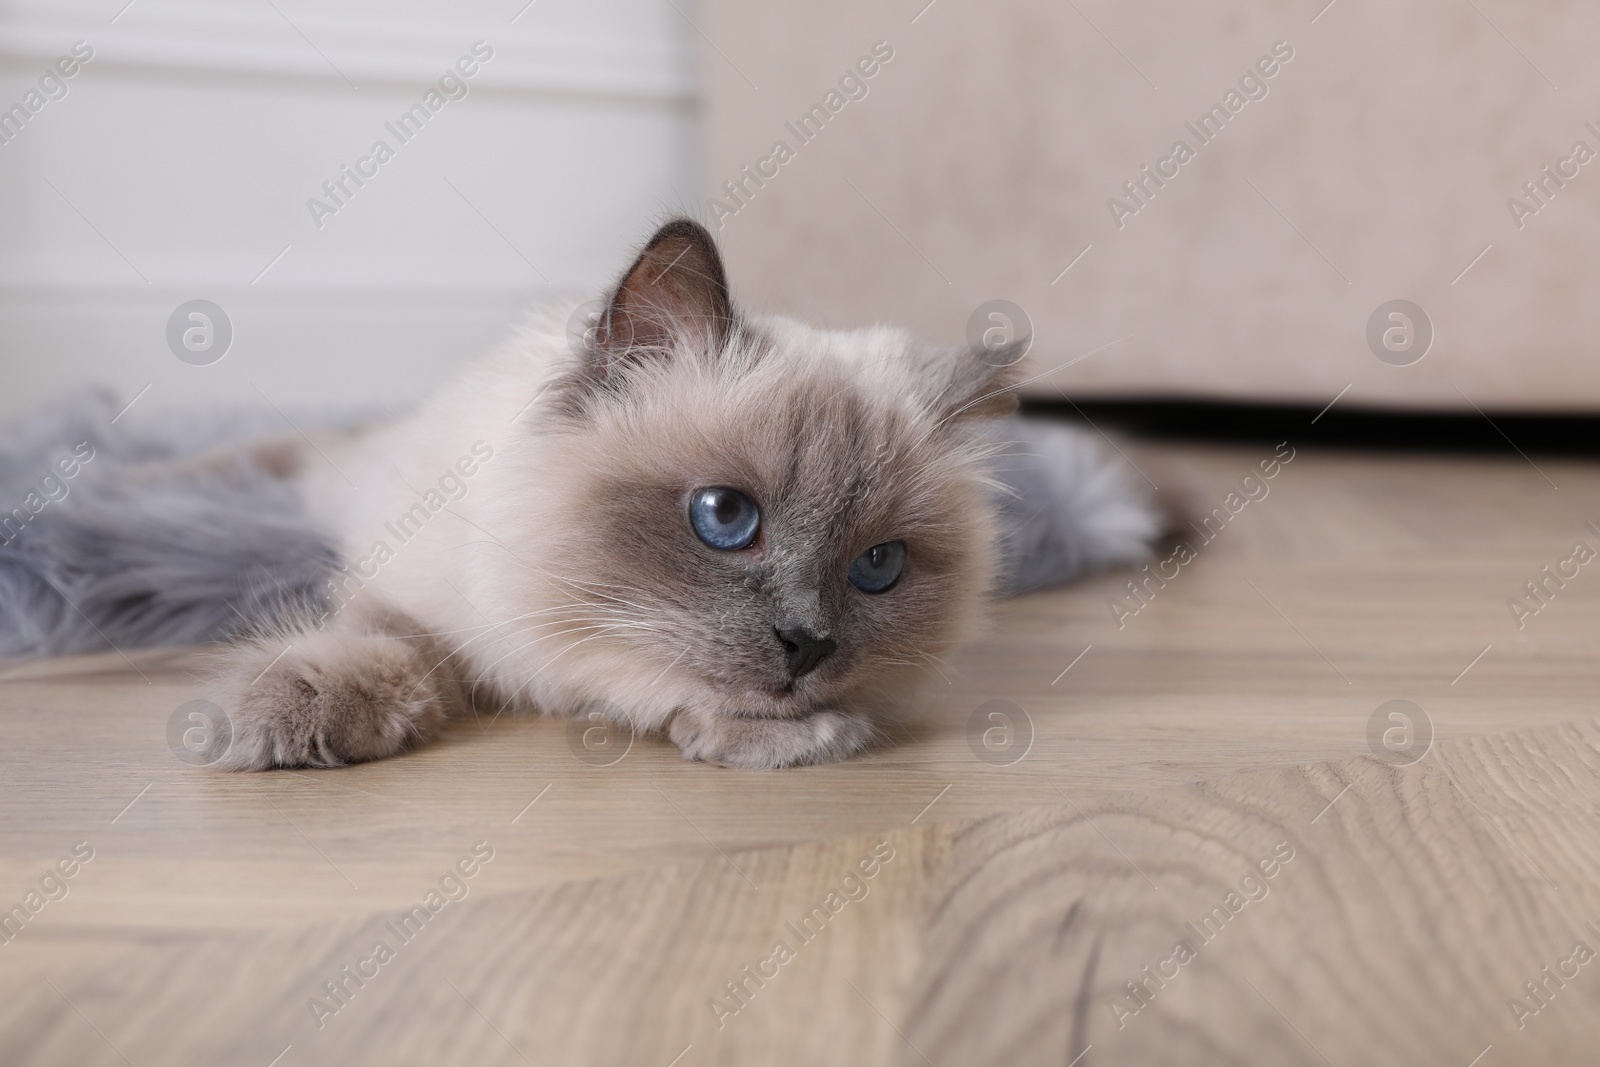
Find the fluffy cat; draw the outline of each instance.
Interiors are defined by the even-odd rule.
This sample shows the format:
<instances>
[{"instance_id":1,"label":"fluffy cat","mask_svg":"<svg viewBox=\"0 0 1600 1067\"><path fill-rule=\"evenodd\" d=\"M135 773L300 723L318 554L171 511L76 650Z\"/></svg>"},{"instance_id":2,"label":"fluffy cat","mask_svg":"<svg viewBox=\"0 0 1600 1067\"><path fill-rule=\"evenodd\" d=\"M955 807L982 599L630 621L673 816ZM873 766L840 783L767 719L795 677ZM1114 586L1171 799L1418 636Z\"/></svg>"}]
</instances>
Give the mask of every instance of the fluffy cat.
<instances>
[{"instance_id":1,"label":"fluffy cat","mask_svg":"<svg viewBox=\"0 0 1600 1067\"><path fill-rule=\"evenodd\" d=\"M1158 527L1151 506L1064 430L1009 431L1016 351L929 346L894 328L830 331L735 309L713 239L697 224L679 218L660 228L611 292L593 330L579 343L568 337L572 307L551 307L406 418L363 426L318 429L166 457L148 493L171 492L175 481L207 488L179 533L198 551L227 556L227 522L208 509L210 496L270 499L252 486L270 480L272 504L244 525L250 547L208 565L214 575L275 549L279 600L251 587L248 631L218 652L209 694L230 715L233 738L216 767L236 770L335 765L390 756L434 737L448 716L529 708L566 717L595 712L670 738L687 758L754 769L843 759L873 742L934 661L969 637L989 595L1140 557ZM132 518L83 491L40 522L12 574L0 549L0 581L54 607L47 585L108 640L190 640L219 636L216 603L239 615L234 597L179 602L170 582L141 581L118 561ZM1054 449L1068 460L1012 481L1028 495L996 500L1007 450ZM0 649L18 634L45 633L29 649L61 648L74 617L63 607L39 629L0 618ZM307 592L327 556L341 561L326 594ZM283 511L286 489L304 521Z\"/></svg>"}]
</instances>

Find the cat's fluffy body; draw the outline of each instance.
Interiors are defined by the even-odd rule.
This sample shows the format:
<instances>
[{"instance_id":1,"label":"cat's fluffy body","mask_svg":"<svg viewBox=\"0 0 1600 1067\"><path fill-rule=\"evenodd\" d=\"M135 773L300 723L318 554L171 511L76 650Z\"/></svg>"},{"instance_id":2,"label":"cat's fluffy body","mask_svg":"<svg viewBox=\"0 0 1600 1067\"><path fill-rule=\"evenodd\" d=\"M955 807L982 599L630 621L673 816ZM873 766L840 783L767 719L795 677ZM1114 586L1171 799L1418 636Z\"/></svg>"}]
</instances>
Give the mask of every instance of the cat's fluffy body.
<instances>
[{"instance_id":1,"label":"cat's fluffy body","mask_svg":"<svg viewBox=\"0 0 1600 1067\"><path fill-rule=\"evenodd\" d=\"M298 477L309 511L337 533L343 556L373 575L321 629L271 634L231 653L217 695L234 720L235 741L223 765L239 768L384 756L432 733L457 687L472 691L480 716L518 705L560 715L625 715L639 731L665 732L690 756L741 766L766 767L840 758L861 747L929 663L968 636L994 579L996 532L981 431L940 398L950 383L908 333L890 328L830 333L780 318L744 319L716 354L686 344L633 366L625 391L572 411L565 395L585 356L568 341L569 306L545 309L512 339L402 421L353 438L324 440ZM712 550L697 540L684 517L683 498L697 486L743 486L763 507L760 557ZM852 558L889 538L907 541L911 553L905 578L887 594L869 598L844 581ZM773 627L793 621L835 638L839 649L810 674L791 680ZM362 690L389 709L374 720L382 741L316 741L319 701L332 721L348 722ZM467 456L466 493L421 523L398 525ZM393 554L380 564L373 548L381 543Z\"/></svg>"}]
</instances>

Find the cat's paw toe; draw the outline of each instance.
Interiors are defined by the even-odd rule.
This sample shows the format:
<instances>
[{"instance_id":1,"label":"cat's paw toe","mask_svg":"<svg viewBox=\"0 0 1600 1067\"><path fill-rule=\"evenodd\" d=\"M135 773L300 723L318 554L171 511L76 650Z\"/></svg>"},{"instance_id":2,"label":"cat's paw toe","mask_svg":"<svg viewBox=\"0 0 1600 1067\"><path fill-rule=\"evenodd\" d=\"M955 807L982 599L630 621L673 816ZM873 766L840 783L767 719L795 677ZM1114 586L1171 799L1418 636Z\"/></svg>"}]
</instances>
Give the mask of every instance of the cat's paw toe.
<instances>
[{"instance_id":1,"label":"cat's paw toe","mask_svg":"<svg viewBox=\"0 0 1600 1067\"><path fill-rule=\"evenodd\" d=\"M241 654L226 672L234 679L219 694L233 734L227 749L212 766L224 770L255 770L296 767L331 767L393 756L432 736L444 719L445 705L437 684L420 674L406 649L375 638L366 649L349 649L333 663L291 649L247 681L243 678L267 650Z\"/></svg>"}]
</instances>

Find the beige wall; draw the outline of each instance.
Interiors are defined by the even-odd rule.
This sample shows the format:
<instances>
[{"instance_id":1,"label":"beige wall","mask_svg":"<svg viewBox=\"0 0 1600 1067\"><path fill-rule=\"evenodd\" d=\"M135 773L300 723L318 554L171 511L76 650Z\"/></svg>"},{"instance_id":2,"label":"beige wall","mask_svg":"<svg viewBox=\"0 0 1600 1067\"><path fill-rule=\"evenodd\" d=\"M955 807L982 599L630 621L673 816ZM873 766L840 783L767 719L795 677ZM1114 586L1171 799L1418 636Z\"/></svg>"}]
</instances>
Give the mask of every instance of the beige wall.
<instances>
[{"instance_id":1,"label":"beige wall","mask_svg":"<svg viewBox=\"0 0 1600 1067\"><path fill-rule=\"evenodd\" d=\"M1352 403L1488 408L1596 408L1600 399L1594 348L1600 304L1588 298L1600 259L1600 158L1585 166L1519 227L1507 201L1581 142L1600 152L1600 71L1591 57L1600 17L1574 0L1383 4L1368 0L1293 2L1199 4L1142 0L935 0L834 0L786 5L707 0L700 9L708 99L706 181L740 298L839 325L895 320L936 338L960 339L972 310L991 297L1015 301L1034 321L1033 374L1112 342L1108 348L1042 380L1080 395L1180 394L1327 403L1349 384ZM1392 298L1416 302L1436 333L1426 358L1405 367L1379 362L1366 341L1368 317ZM861 98L844 104L809 144L785 126L819 102L878 40L894 49ZM1208 145L1184 127L1218 103L1277 41L1294 51ZM1154 167L1182 138L1196 154L1135 213L1115 221L1108 203L1147 164ZM780 139L794 152L741 206L719 187L771 154Z\"/></svg>"}]
</instances>

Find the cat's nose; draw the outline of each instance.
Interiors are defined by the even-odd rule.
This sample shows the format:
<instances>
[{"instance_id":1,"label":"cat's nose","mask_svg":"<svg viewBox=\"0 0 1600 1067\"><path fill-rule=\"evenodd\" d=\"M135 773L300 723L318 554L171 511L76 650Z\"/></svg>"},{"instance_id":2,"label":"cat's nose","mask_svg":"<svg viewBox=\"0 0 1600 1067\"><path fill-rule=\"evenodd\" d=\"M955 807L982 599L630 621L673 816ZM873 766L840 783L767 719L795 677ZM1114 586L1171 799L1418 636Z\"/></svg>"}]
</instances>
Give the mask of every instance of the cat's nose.
<instances>
[{"instance_id":1,"label":"cat's nose","mask_svg":"<svg viewBox=\"0 0 1600 1067\"><path fill-rule=\"evenodd\" d=\"M801 627L792 627L784 629L775 628L775 633L785 650L787 666L793 677L798 678L814 670L823 659L838 647L832 638L820 637Z\"/></svg>"}]
</instances>

